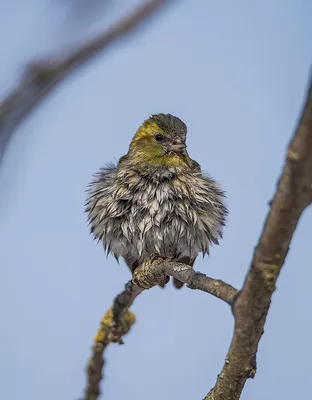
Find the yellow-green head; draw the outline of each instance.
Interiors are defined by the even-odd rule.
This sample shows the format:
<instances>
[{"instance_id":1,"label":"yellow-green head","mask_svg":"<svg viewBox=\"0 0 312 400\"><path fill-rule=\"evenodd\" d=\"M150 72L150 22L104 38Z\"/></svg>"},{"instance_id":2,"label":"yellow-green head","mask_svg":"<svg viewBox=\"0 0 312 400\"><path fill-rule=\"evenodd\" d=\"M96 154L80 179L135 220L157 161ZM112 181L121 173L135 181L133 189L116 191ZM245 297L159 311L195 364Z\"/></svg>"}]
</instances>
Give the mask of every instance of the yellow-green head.
<instances>
[{"instance_id":1,"label":"yellow-green head","mask_svg":"<svg viewBox=\"0 0 312 400\"><path fill-rule=\"evenodd\" d=\"M167 114L154 114L140 126L131 142L128 155L133 162L144 165L170 167L187 166L189 157L186 151L186 140L187 128L184 122L177 117Z\"/></svg>"}]
</instances>

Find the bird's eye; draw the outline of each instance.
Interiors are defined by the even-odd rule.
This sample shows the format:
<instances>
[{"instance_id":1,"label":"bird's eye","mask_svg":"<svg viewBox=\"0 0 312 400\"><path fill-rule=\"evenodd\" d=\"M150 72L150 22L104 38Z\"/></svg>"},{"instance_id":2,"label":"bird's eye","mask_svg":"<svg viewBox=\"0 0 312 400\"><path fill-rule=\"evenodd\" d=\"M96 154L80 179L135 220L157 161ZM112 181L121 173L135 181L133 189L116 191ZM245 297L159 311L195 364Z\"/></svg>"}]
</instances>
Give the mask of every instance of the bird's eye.
<instances>
[{"instance_id":1,"label":"bird's eye","mask_svg":"<svg viewBox=\"0 0 312 400\"><path fill-rule=\"evenodd\" d=\"M158 142L162 141L164 137L162 134L156 134L155 136L155 140Z\"/></svg>"}]
</instances>

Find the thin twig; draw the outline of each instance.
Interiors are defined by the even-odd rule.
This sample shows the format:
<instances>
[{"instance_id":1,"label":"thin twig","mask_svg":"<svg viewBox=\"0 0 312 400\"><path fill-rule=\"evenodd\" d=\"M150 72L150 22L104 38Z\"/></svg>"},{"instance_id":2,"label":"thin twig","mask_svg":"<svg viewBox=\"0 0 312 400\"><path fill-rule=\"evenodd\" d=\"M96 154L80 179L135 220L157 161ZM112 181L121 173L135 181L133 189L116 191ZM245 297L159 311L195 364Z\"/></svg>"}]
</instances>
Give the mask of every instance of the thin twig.
<instances>
[{"instance_id":1,"label":"thin twig","mask_svg":"<svg viewBox=\"0 0 312 400\"><path fill-rule=\"evenodd\" d=\"M28 67L21 79L19 86L9 94L0 105L0 163L2 159L8 143L16 129L29 113L33 111L45 98L59 84L72 73L105 50L106 50L117 41L134 31L150 18L166 4L174 0L150 0L137 8L132 13L95 39L81 46L65 58L58 59L47 57L47 61L40 61L29 63Z\"/></svg>"},{"instance_id":2,"label":"thin twig","mask_svg":"<svg viewBox=\"0 0 312 400\"><path fill-rule=\"evenodd\" d=\"M247 379L254 376L256 372L256 356L259 342L263 333L264 325L278 276L285 261L291 240L299 219L306 207L312 203L312 74L305 106L298 126L288 149L284 168L260 239L242 289L233 307L233 311L235 318L235 329L230 347L222 370L217 379L215 386L206 396L204 400L238 400Z\"/></svg>"}]
</instances>

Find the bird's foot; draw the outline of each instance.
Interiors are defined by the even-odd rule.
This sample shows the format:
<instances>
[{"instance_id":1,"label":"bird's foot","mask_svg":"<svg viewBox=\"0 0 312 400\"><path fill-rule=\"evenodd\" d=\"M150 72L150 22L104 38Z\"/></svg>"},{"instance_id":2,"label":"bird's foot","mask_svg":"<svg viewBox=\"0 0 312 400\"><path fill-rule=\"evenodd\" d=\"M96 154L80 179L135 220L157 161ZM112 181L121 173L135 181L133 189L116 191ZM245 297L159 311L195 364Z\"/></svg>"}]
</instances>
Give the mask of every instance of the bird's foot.
<instances>
[{"instance_id":1,"label":"bird's foot","mask_svg":"<svg viewBox=\"0 0 312 400\"><path fill-rule=\"evenodd\" d=\"M159 282L159 287L164 288L165 288L165 287L170 280L170 276L166 275L164 281L160 283Z\"/></svg>"},{"instance_id":2,"label":"bird's foot","mask_svg":"<svg viewBox=\"0 0 312 400\"><path fill-rule=\"evenodd\" d=\"M150 255L150 259L149 259L151 263L152 263L157 260L160 259L164 259L162 256L157 253L154 253Z\"/></svg>"},{"instance_id":3,"label":"bird's foot","mask_svg":"<svg viewBox=\"0 0 312 400\"><path fill-rule=\"evenodd\" d=\"M150 260L137 267L133 273L132 280L135 284L141 288L145 289L149 289L157 285L163 285L169 282L170 277L166 275L160 265L163 259L157 254L151 256Z\"/></svg>"}]
</instances>

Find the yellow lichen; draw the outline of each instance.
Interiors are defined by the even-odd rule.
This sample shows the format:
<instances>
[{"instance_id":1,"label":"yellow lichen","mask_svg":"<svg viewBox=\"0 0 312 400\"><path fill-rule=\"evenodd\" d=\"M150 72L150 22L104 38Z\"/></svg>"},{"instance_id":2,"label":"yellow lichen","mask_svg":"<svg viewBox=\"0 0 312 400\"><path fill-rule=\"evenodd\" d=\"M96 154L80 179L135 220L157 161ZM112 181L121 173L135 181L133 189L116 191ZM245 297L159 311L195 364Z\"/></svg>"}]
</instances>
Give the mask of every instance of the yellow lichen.
<instances>
[{"instance_id":1,"label":"yellow lichen","mask_svg":"<svg viewBox=\"0 0 312 400\"><path fill-rule=\"evenodd\" d=\"M112 308L110 308L103 317L101 321L101 325L94 339L95 342L104 342L108 337L110 326L112 322Z\"/></svg>"},{"instance_id":2,"label":"yellow lichen","mask_svg":"<svg viewBox=\"0 0 312 400\"><path fill-rule=\"evenodd\" d=\"M113 315L112 308L110 308L103 317L101 321L101 325L94 339L94 342L98 343L102 343L109 340L109 335L111 326L113 319ZM136 318L134 314L130 311L127 311L123 317L120 323L120 328L121 336L126 335L129 331L132 325L136 322Z\"/></svg>"},{"instance_id":3,"label":"yellow lichen","mask_svg":"<svg viewBox=\"0 0 312 400\"><path fill-rule=\"evenodd\" d=\"M280 267L280 265L276 264L268 264L268 267L272 269L274 271L279 269Z\"/></svg>"},{"instance_id":4,"label":"yellow lichen","mask_svg":"<svg viewBox=\"0 0 312 400\"><path fill-rule=\"evenodd\" d=\"M128 333L132 326L136 321L136 319L135 314L130 311L127 311L123 318L122 323L122 330L124 335Z\"/></svg>"}]
</instances>

